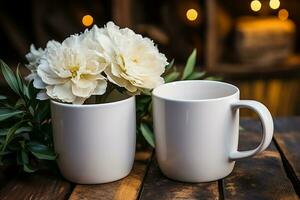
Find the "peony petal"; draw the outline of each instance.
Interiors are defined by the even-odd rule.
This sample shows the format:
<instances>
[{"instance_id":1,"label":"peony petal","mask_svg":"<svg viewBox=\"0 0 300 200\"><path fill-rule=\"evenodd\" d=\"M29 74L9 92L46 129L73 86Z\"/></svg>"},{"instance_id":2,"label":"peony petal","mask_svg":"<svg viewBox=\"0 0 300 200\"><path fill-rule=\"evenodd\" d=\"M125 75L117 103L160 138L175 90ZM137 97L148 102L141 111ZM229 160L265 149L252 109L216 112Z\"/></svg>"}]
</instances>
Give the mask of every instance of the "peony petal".
<instances>
[{"instance_id":1,"label":"peony petal","mask_svg":"<svg viewBox=\"0 0 300 200\"><path fill-rule=\"evenodd\" d=\"M49 84L47 85L51 85L62 84L64 83L68 80L59 77L55 74L49 66L47 62L48 61L42 61L37 70L37 73L44 83Z\"/></svg>"},{"instance_id":2,"label":"peony petal","mask_svg":"<svg viewBox=\"0 0 300 200\"><path fill-rule=\"evenodd\" d=\"M125 87L129 92L133 93L137 91L139 89L137 87L128 82L125 86Z\"/></svg>"},{"instance_id":3,"label":"peony petal","mask_svg":"<svg viewBox=\"0 0 300 200\"><path fill-rule=\"evenodd\" d=\"M82 105L86 99L87 98L76 97L74 101L71 103L75 104Z\"/></svg>"},{"instance_id":4,"label":"peony petal","mask_svg":"<svg viewBox=\"0 0 300 200\"><path fill-rule=\"evenodd\" d=\"M143 85L139 86L140 88L151 89L155 88L160 85L164 83L164 79L161 77L149 78L145 77L143 80Z\"/></svg>"},{"instance_id":5,"label":"peony petal","mask_svg":"<svg viewBox=\"0 0 300 200\"><path fill-rule=\"evenodd\" d=\"M72 81L72 83L81 88L87 88L92 86L96 80L96 78L94 76L86 74L82 74L80 78L75 78L71 79Z\"/></svg>"},{"instance_id":6,"label":"peony petal","mask_svg":"<svg viewBox=\"0 0 300 200\"><path fill-rule=\"evenodd\" d=\"M72 84L72 92L75 96L85 98L87 98L91 96L97 85L97 81L92 81L94 82L89 82L91 83L87 86L88 85L84 85L88 87L81 87L81 86L76 84Z\"/></svg>"},{"instance_id":7,"label":"peony petal","mask_svg":"<svg viewBox=\"0 0 300 200\"><path fill-rule=\"evenodd\" d=\"M37 77L35 77L33 82L33 86L38 89L45 89L46 85L38 75L35 76Z\"/></svg>"},{"instance_id":8,"label":"peony petal","mask_svg":"<svg viewBox=\"0 0 300 200\"><path fill-rule=\"evenodd\" d=\"M36 99L41 100L45 100L49 99L49 96L47 95L45 90L40 91L37 95L36 98Z\"/></svg>"},{"instance_id":9,"label":"peony petal","mask_svg":"<svg viewBox=\"0 0 300 200\"><path fill-rule=\"evenodd\" d=\"M109 67L107 67L104 72L106 73L104 74L106 74L109 81L121 87L124 87L127 83L128 81L126 79L117 77L118 76L114 76L111 71L111 68Z\"/></svg>"},{"instance_id":10,"label":"peony petal","mask_svg":"<svg viewBox=\"0 0 300 200\"><path fill-rule=\"evenodd\" d=\"M95 37L96 40L101 46L105 51L106 54L113 55L115 51L114 47L112 42L108 36L103 34L99 34L95 35Z\"/></svg>"},{"instance_id":11,"label":"peony petal","mask_svg":"<svg viewBox=\"0 0 300 200\"><path fill-rule=\"evenodd\" d=\"M111 63L111 72L114 76L118 77L122 77L119 75L123 72L122 71L119 65L114 63Z\"/></svg>"},{"instance_id":12,"label":"peony petal","mask_svg":"<svg viewBox=\"0 0 300 200\"><path fill-rule=\"evenodd\" d=\"M34 80L37 75L36 73L32 73L28 75L25 77L25 80L30 81Z\"/></svg>"},{"instance_id":13,"label":"peony petal","mask_svg":"<svg viewBox=\"0 0 300 200\"><path fill-rule=\"evenodd\" d=\"M70 81L69 81L65 83L64 84L52 86L48 86L46 87L47 93L47 95L54 99L58 99L65 102L73 102L77 96L73 95L71 88L72 85Z\"/></svg>"},{"instance_id":14,"label":"peony petal","mask_svg":"<svg viewBox=\"0 0 300 200\"><path fill-rule=\"evenodd\" d=\"M106 91L107 86L107 82L104 80L98 80L97 83L96 89L95 87L93 94L92 92L92 95L101 95L105 93Z\"/></svg>"},{"instance_id":15,"label":"peony petal","mask_svg":"<svg viewBox=\"0 0 300 200\"><path fill-rule=\"evenodd\" d=\"M83 38L78 35L79 34L75 34L73 35L72 35L67 38L62 42L62 46L65 47L67 47L73 49L80 48L80 44Z\"/></svg>"},{"instance_id":16,"label":"peony petal","mask_svg":"<svg viewBox=\"0 0 300 200\"><path fill-rule=\"evenodd\" d=\"M38 65L39 65L40 61L40 60L44 54L44 50L40 48L38 49L37 50L33 44L31 44L30 48L30 52L24 56L26 57L26 58L29 63L29 64L26 65L27 68L33 72L35 72Z\"/></svg>"}]
</instances>

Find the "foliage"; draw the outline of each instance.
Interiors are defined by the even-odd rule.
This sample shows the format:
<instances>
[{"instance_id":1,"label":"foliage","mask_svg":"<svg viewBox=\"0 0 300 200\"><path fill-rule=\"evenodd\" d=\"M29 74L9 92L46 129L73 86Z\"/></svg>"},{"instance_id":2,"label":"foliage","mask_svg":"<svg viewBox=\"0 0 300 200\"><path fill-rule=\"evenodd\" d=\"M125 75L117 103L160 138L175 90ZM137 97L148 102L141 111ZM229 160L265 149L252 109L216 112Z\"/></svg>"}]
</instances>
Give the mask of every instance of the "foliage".
<instances>
[{"instance_id":1,"label":"foliage","mask_svg":"<svg viewBox=\"0 0 300 200\"><path fill-rule=\"evenodd\" d=\"M53 146L51 130L49 101L44 101L36 100L36 95L38 91L33 87L33 82L25 83L18 70L14 73L1 59L0 61L1 71L7 83L12 90L19 98L18 100L14 101L12 99L2 95L0 97L0 165L18 164L25 172L33 172L46 166L48 160L55 160L56 156L53 150Z\"/></svg>"},{"instance_id":2,"label":"foliage","mask_svg":"<svg viewBox=\"0 0 300 200\"><path fill-rule=\"evenodd\" d=\"M39 91L33 87L33 82L27 83L21 78L18 68L15 74L2 60L0 60L1 70L6 81L12 90L20 99L14 101L6 96L0 95L0 165L9 164L18 164L25 172L33 172L46 166L50 166L49 161L55 160L56 156L54 152L52 136L50 109L50 105L49 100L43 101L37 100L36 96ZM138 144L144 146L155 146L155 142L152 125L152 116L151 112L152 108L151 93L146 91L141 95L137 96L137 132ZM199 72L195 71L196 57L196 50L194 50L188 59L183 71L178 71L173 59L166 68L164 75L165 82L170 82L178 80L207 79L213 80L215 77L207 77L205 72Z\"/></svg>"}]
</instances>

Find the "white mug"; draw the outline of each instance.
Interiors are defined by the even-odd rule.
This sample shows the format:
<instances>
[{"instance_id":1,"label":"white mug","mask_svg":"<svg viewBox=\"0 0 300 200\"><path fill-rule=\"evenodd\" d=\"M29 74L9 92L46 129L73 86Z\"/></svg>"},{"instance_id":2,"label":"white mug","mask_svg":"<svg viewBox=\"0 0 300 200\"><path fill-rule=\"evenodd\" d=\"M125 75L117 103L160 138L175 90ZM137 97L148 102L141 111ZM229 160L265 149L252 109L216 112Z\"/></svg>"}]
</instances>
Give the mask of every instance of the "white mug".
<instances>
[{"instance_id":1,"label":"white mug","mask_svg":"<svg viewBox=\"0 0 300 200\"><path fill-rule=\"evenodd\" d=\"M122 178L128 175L132 168L134 160L136 141L136 123L135 96L129 98L110 103L96 104L78 105L68 104L51 101L51 107L53 131L54 143L55 150L58 155L57 162L62 175L67 179L73 182L83 184L95 184L111 182Z\"/></svg>"},{"instance_id":2,"label":"white mug","mask_svg":"<svg viewBox=\"0 0 300 200\"><path fill-rule=\"evenodd\" d=\"M272 140L273 132L273 122L271 114L265 106L257 101L247 100L239 100L240 93L238 88L233 85L226 83L214 81L181 81L164 84L154 89L152 94L153 102L153 108L154 128L156 144L156 153L159 166L163 173L168 177L172 179L187 182L205 182L217 180L225 177L232 172L236 160L252 156L266 149ZM258 114L263 126L263 136L261 142L255 149L246 151L238 151L239 121L239 108L251 108Z\"/></svg>"}]
</instances>

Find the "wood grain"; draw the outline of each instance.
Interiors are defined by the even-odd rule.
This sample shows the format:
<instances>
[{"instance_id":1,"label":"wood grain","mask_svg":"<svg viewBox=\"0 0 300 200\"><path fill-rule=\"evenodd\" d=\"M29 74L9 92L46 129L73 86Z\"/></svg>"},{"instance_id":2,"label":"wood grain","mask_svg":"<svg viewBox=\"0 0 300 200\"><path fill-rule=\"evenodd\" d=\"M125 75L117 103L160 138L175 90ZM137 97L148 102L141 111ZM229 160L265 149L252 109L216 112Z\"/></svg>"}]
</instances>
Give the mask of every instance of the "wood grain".
<instances>
[{"instance_id":1,"label":"wood grain","mask_svg":"<svg viewBox=\"0 0 300 200\"><path fill-rule=\"evenodd\" d=\"M211 1L206 1L207 19L207 32L205 40L206 41L205 45L206 55L206 67L208 71L212 71L216 70L217 62L218 64L219 55L218 40L217 25L216 20L217 22L217 14L216 16L217 10L217 5L216 0L209 0Z\"/></svg>"},{"instance_id":2,"label":"wood grain","mask_svg":"<svg viewBox=\"0 0 300 200\"><path fill-rule=\"evenodd\" d=\"M137 152L135 161L132 172L125 178L119 181L114 182L105 184L93 185L77 185L71 195L69 199L72 200L103 199L108 200L112 199L119 200L124 199L133 200L137 199L140 190L142 186L143 180L147 170L150 159L151 161L152 149L147 151Z\"/></svg>"},{"instance_id":3,"label":"wood grain","mask_svg":"<svg viewBox=\"0 0 300 200\"><path fill-rule=\"evenodd\" d=\"M251 158L242 159L237 161L235 168L231 175L224 179L224 195L225 199L241 199L245 200L256 199L289 199L293 200L299 199L292 185L285 172L280 155L273 142L272 142L269 148L265 151ZM248 150L253 148L258 145L261 137L258 132L261 130L261 126L258 121L248 120L241 124L248 131L240 133L240 150Z\"/></svg>"},{"instance_id":4,"label":"wood grain","mask_svg":"<svg viewBox=\"0 0 300 200\"><path fill-rule=\"evenodd\" d=\"M292 118L284 118L276 120L275 121L275 127L276 131L274 135L274 137L286 160L286 168L293 182L297 192L300 193L300 117L296 117Z\"/></svg>"},{"instance_id":5,"label":"wood grain","mask_svg":"<svg viewBox=\"0 0 300 200\"><path fill-rule=\"evenodd\" d=\"M144 182L144 186L139 200L166 200L177 199L175 200L184 199L192 200L195 199L219 199L218 183L216 182L194 184L196 183L185 183L181 182L173 181L165 177L160 171L156 160L152 160L147 176Z\"/></svg>"},{"instance_id":6,"label":"wood grain","mask_svg":"<svg viewBox=\"0 0 300 200\"><path fill-rule=\"evenodd\" d=\"M17 176L13 179L6 183L0 190L0 200L14 200L18 199L27 200L55 200L66 199L69 195L72 189L72 185L57 174L52 174L41 173L37 174L21 174Z\"/></svg>"}]
</instances>

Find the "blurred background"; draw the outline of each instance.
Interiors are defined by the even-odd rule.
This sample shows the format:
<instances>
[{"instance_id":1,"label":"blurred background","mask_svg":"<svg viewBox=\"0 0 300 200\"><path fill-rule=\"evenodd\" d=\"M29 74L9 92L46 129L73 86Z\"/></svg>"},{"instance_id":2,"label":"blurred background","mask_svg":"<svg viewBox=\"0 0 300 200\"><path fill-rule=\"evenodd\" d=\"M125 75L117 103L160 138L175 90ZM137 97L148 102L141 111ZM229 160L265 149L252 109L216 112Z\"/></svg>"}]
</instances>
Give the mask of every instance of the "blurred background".
<instances>
[{"instance_id":1,"label":"blurred background","mask_svg":"<svg viewBox=\"0 0 300 200\"><path fill-rule=\"evenodd\" d=\"M15 68L18 64L22 66L26 63L25 56L31 43L44 48L48 40L54 39L60 41L71 34L81 32L95 24L102 26L111 20L122 27L128 27L139 33L152 39L158 44L158 48L170 59L174 58L177 66L183 66L188 56L192 52L193 48L197 48L198 57L197 64L199 70L205 70L210 75L222 76L225 81L236 84L241 90L241 98L258 100L266 104L274 116L300 115L300 7L299 0L162 0L87 0L83 1L75 0L63 1L53 0L49 1L27 0L22 1L14 0L2 0L0 4L0 58ZM2 78L0 82L1 93L7 91ZM243 116L255 116L253 112L243 111ZM22 73L27 74L26 68L22 67Z\"/></svg>"}]
</instances>

